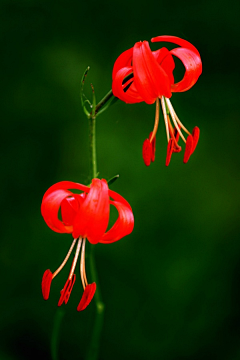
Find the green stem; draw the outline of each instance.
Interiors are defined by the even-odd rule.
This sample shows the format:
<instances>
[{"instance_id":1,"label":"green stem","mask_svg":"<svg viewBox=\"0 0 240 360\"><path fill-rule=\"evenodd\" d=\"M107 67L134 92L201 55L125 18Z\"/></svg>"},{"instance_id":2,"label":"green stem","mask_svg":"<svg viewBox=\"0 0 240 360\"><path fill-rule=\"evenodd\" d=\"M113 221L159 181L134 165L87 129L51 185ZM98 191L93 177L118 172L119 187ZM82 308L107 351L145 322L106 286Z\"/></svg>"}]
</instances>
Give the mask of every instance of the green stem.
<instances>
[{"instance_id":1,"label":"green stem","mask_svg":"<svg viewBox=\"0 0 240 360\"><path fill-rule=\"evenodd\" d=\"M51 341L51 352L52 360L58 360L58 350L59 338L60 328L63 317L65 313L61 308L58 308L55 315L53 326L52 336Z\"/></svg>"},{"instance_id":2,"label":"green stem","mask_svg":"<svg viewBox=\"0 0 240 360\"><path fill-rule=\"evenodd\" d=\"M97 114L104 105L110 100L113 95L114 97L112 90L110 90L104 97L96 106L95 113Z\"/></svg>"},{"instance_id":3,"label":"green stem","mask_svg":"<svg viewBox=\"0 0 240 360\"><path fill-rule=\"evenodd\" d=\"M89 119L89 142L90 160L90 181L94 178L98 177L97 176L97 167L96 148L96 118L91 116Z\"/></svg>"},{"instance_id":4,"label":"green stem","mask_svg":"<svg viewBox=\"0 0 240 360\"><path fill-rule=\"evenodd\" d=\"M96 360L98 359L100 340L102 330L104 315L104 304L102 300L99 282L95 263L94 250L94 245L89 244L89 257L90 271L91 281L96 282L97 286L96 291L94 297L96 311L94 323L91 338L86 357L86 360ZM89 138L90 172L91 179L98 177L97 176L97 170L96 147L96 118L95 113L96 109L93 105L93 110L91 115L89 119Z\"/></svg>"}]
</instances>

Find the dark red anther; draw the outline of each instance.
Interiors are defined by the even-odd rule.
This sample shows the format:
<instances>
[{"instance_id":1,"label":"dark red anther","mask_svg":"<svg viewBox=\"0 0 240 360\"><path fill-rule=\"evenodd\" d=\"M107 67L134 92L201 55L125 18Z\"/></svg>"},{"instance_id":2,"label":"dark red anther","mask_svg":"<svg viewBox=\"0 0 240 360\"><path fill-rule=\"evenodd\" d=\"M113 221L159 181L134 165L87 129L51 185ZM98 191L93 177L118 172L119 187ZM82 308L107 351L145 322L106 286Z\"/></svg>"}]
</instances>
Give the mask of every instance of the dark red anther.
<instances>
[{"instance_id":1,"label":"dark red anther","mask_svg":"<svg viewBox=\"0 0 240 360\"><path fill-rule=\"evenodd\" d=\"M95 293L96 289L96 284L95 282L86 286L84 292L77 308L77 311L82 311L88 306L92 299Z\"/></svg>"},{"instance_id":2,"label":"dark red anther","mask_svg":"<svg viewBox=\"0 0 240 360\"><path fill-rule=\"evenodd\" d=\"M146 139L143 144L142 153L143 159L146 166L149 166L151 164L152 152L152 144L151 144L149 139Z\"/></svg>"},{"instance_id":3,"label":"dark red anther","mask_svg":"<svg viewBox=\"0 0 240 360\"><path fill-rule=\"evenodd\" d=\"M156 143L156 136L153 137L155 138L153 138L151 143L152 147L151 152L151 161L154 162L155 160ZM150 132L149 137L149 142L152 136L152 132Z\"/></svg>"},{"instance_id":4,"label":"dark red anther","mask_svg":"<svg viewBox=\"0 0 240 360\"><path fill-rule=\"evenodd\" d=\"M172 152L179 152L181 151L181 147L178 145L179 137L179 133L177 129L178 128L174 128L172 132L171 133L171 137L174 142L174 143L173 147Z\"/></svg>"},{"instance_id":5,"label":"dark red anther","mask_svg":"<svg viewBox=\"0 0 240 360\"><path fill-rule=\"evenodd\" d=\"M171 158L173 152L174 140L171 138L168 143L167 148L167 153L165 165L168 166L170 162Z\"/></svg>"},{"instance_id":6,"label":"dark red anther","mask_svg":"<svg viewBox=\"0 0 240 360\"><path fill-rule=\"evenodd\" d=\"M194 127L192 134L193 140L192 154L194 152L198 142L200 134L200 129L198 127Z\"/></svg>"},{"instance_id":7,"label":"dark red anther","mask_svg":"<svg viewBox=\"0 0 240 360\"><path fill-rule=\"evenodd\" d=\"M64 288L60 291L61 295L58 304L58 306L61 306L64 301L66 305L68 301L74 284L76 279L76 275L74 274L70 280L69 278L65 284Z\"/></svg>"},{"instance_id":8,"label":"dark red anther","mask_svg":"<svg viewBox=\"0 0 240 360\"><path fill-rule=\"evenodd\" d=\"M42 286L42 292L44 300L48 300L50 292L50 290L52 279L52 273L49 269L44 272L42 279L41 288Z\"/></svg>"},{"instance_id":9,"label":"dark red anther","mask_svg":"<svg viewBox=\"0 0 240 360\"><path fill-rule=\"evenodd\" d=\"M186 143L184 157L183 162L186 163L187 163L192 153L193 145L193 139L192 135L189 135L187 138Z\"/></svg>"}]
</instances>

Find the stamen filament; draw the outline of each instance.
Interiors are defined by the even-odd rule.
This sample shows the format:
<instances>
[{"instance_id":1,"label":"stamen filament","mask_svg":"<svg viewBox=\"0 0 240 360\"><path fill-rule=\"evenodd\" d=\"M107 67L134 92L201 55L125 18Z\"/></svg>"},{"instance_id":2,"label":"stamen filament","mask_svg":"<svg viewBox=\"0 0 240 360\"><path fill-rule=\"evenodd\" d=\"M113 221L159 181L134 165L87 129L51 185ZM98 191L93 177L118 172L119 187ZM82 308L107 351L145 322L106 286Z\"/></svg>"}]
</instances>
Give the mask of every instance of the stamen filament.
<instances>
[{"instance_id":1,"label":"stamen filament","mask_svg":"<svg viewBox=\"0 0 240 360\"><path fill-rule=\"evenodd\" d=\"M72 276L73 276L76 265L79 255L82 242L82 238L80 236L79 239L77 246L75 255L73 261L70 272L68 279L71 280Z\"/></svg>"},{"instance_id":2,"label":"stamen filament","mask_svg":"<svg viewBox=\"0 0 240 360\"><path fill-rule=\"evenodd\" d=\"M159 123L159 98L157 98L156 102L156 106L155 119L154 128L152 132L152 133L150 140L150 144L156 135Z\"/></svg>"},{"instance_id":3,"label":"stamen filament","mask_svg":"<svg viewBox=\"0 0 240 360\"><path fill-rule=\"evenodd\" d=\"M87 278L86 279L85 264L85 249L86 239L83 239L82 250L81 255L80 268L80 272L82 284L84 289L85 289L86 285L88 285Z\"/></svg>"},{"instance_id":4,"label":"stamen filament","mask_svg":"<svg viewBox=\"0 0 240 360\"><path fill-rule=\"evenodd\" d=\"M191 134L187 129L182 123L178 117L173 107L172 105L172 107L175 117L176 120L181 127L187 134L191 135Z\"/></svg>"},{"instance_id":5,"label":"stamen filament","mask_svg":"<svg viewBox=\"0 0 240 360\"><path fill-rule=\"evenodd\" d=\"M169 134L169 130L168 121L166 107L164 98L162 95L161 100L161 102L163 113L165 125L166 131L167 139L168 143L170 138Z\"/></svg>"},{"instance_id":6,"label":"stamen filament","mask_svg":"<svg viewBox=\"0 0 240 360\"><path fill-rule=\"evenodd\" d=\"M53 273L52 278L53 279L62 269L65 265L70 256L73 249L77 240L77 239L78 238L74 239L70 248L63 262L57 270Z\"/></svg>"},{"instance_id":7,"label":"stamen filament","mask_svg":"<svg viewBox=\"0 0 240 360\"><path fill-rule=\"evenodd\" d=\"M166 100L168 107L169 110L172 118L172 120L176 128L184 142L186 143L186 140L183 135L179 127L175 117L175 113L171 103L169 99L167 97Z\"/></svg>"}]
</instances>

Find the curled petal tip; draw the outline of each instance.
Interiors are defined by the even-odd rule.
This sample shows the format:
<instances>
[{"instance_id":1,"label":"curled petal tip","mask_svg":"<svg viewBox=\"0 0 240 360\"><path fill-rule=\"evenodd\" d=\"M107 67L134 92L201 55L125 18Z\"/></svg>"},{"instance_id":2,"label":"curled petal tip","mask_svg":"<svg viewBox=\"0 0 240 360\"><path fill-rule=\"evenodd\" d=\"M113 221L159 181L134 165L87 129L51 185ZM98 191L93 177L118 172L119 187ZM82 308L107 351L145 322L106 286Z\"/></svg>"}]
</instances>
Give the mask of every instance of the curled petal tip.
<instances>
[{"instance_id":1,"label":"curled petal tip","mask_svg":"<svg viewBox=\"0 0 240 360\"><path fill-rule=\"evenodd\" d=\"M50 292L50 290L52 279L52 273L49 269L44 272L41 285L42 289L42 292L44 300L48 300Z\"/></svg>"},{"instance_id":2,"label":"curled petal tip","mask_svg":"<svg viewBox=\"0 0 240 360\"><path fill-rule=\"evenodd\" d=\"M76 279L76 275L74 274L72 278L67 280L67 281L64 287L61 291L61 295L58 304L58 306L61 306L64 301L66 305L68 301L74 284Z\"/></svg>"},{"instance_id":3,"label":"curled petal tip","mask_svg":"<svg viewBox=\"0 0 240 360\"><path fill-rule=\"evenodd\" d=\"M149 140L150 139L146 139L143 144L142 153L143 159L146 166L150 166L152 157L152 145Z\"/></svg>"},{"instance_id":4,"label":"curled petal tip","mask_svg":"<svg viewBox=\"0 0 240 360\"><path fill-rule=\"evenodd\" d=\"M83 311L90 303L93 298L94 295L96 290L96 284L95 282L91 284L88 284L85 288L84 292L77 308L77 311Z\"/></svg>"},{"instance_id":5,"label":"curled petal tip","mask_svg":"<svg viewBox=\"0 0 240 360\"><path fill-rule=\"evenodd\" d=\"M193 145L193 136L191 135L190 134L187 138L186 143L184 157L183 162L186 163L187 163L192 153Z\"/></svg>"}]
</instances>

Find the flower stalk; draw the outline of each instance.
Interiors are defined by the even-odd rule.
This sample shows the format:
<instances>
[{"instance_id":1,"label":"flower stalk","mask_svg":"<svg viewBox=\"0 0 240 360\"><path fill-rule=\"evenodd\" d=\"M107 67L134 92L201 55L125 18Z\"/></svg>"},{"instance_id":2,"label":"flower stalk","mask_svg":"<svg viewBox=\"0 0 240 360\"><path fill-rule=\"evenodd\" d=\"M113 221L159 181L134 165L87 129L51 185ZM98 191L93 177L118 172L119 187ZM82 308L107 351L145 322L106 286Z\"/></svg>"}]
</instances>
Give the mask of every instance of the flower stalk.
<instances>
[{"instance_id":1,"label":"flower stalk","mask_svg":"<svg viewBox=\"0 0 240 360\"><path fill-rule=\"evenodd\" d=\"M102 300L100 288L100 284L98 278L95 261L94 248L94 244L88 244L88 256L90 267L90 271L91 281L97 282L97 286L94 298L95 304L95 316L92 334L86 357L86 360L97 360L99 351L100 340L102 329L104 317L104 310L105 306ZM89 117L89 143L90 175L90 179L93 179L97 177L97 167L96 144L96 104L95 91L92 85L93 98L92 111Z\"/></svg>"}]
</instances>

